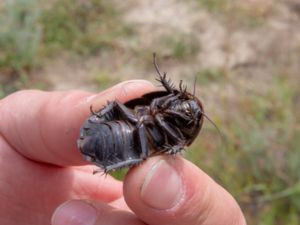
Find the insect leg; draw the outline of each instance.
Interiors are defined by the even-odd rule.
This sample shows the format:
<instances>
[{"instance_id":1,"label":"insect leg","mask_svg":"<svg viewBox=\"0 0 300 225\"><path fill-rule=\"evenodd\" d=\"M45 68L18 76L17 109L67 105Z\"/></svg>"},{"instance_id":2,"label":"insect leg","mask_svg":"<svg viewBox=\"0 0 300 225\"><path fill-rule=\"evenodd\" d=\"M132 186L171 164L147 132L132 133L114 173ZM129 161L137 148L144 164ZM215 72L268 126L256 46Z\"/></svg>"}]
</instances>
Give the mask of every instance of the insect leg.
<instances>
[{"instance_id":1,"label":"insect leg","mask_svg":"<svg viewBox=\"0 0 300 225\"><path fill-rule=\"evenodd\" d=\"M173 147L169 149L167 153L170 154L172 154L173 155L178 153L182 151L183 149L184 151L184 144L180 144L182 143L179 144L174 146L171 146Z\"/></svg>"},{"instance_id":2,"label":"insect leg","mask_svg":"<svg viewBox=\"0 0 300 225\"><path fill-rule=\"evenodd\" d=\"M120 114L119 116L128 121L134 123L134 124L138 122L138 120L134 115L127 107L120 103L116 101L112 101L114 102L111 102L104 108L99 112L97 114L98 117L101 117L106 114L112 112L115 114L115 113L119 113Z\"/></svg>"},{"instance_id":3,"label":"insect leg","mask_svg":"<svg viewBox=\"0 0 300 225\"><path fill-rule=\"evenodd\" d=\"M181 131L173 127L172 127L165 121L163 116L159 114L158 113L155 117L156 120L158 124L166 133L170 138L176 141L176 145L172 145L166 144L164 148L166 149L163 151L169 154L175 154L183 150L185 145L185 139L182 134Z\"/></svg>"},{"instance_id":4,"label":"insect leg","mask_svg":"<svg viewBox=\"0 0 300 225\"><path fill-rule=\"evenodd\" d=\"M174 102L172 101L177 100L180 95L181 94L176 94L178 95L173 95L166 99L165 102L163 102L161 107L163 108L167 108L171 102Z\"/></svg>"},{"instance_id":5,"label":"insect leg","mask_svg":"<svg viewBox=\"0 0 300 225\"><path fill-rule=\"evenodd\" d=\"M169 98L169 94L168 96L164 96L159 98L153 99L150 105L150 110L152 111L156 109L161 108L163 102L165 102L165 100Z\"/></svg>"},{"instance_id":6,"label":"insect leg","mask_svg":"<svg viewBox=\"0 0 300 225\"><path fill-rule=\"evenodd\" d=\"M114 170L126 167L131 167L140 163L144 160L142 159L127 159L129 160L121 161L112 165L106 166L104 169L104 173L107 173L111 171L115 171Z\"/></svg>"},{"instance_id":7,"label":"insect leg","mask_svg":"<svg viewBox=\"0 0 300 225\"><path fill-rule=\"evenodd\" d=\"M176 95L170 94L171 95L164 96L159 98L153 99L152 103L150 104L150 108L152 111L158 108L160 109L164 109L168 107L170 103L177 99L178 99L179 95L180 94Z\"/></svg>"},{"instance_id":8,"label":"insect leg","mask_svg":"<svg viewBox=\"0 0 300 225\"><path fill-rule=\"evenodd\" d=\"M146 131L145 127L143 123L141 123L140 125L139 123L137 130L139 138L140 145L141 149L141 155L140 155L142 159L146 159L149 155L149 149L147 143L147 138Z\"/></svg>"},{"instance_id":9,"label":"insect leg","mask_svg":"<svg viewBox=\"0 0 300 225\"><path fill-rule=\"evenodd\" d=\"M173 110L166 110L163 112L169 115L169 116L176 117L180 118L184 120L188 123L189 123L190 118L184 114Z\"/></svg>"},{"instance_id":10,"label":"insect leg","mask_svg":"<svg viewBox=\"0 0 300 225\"><path fill-rule=\"evenodd\" d=\"M116 109L121 113L122 118L123 118L128 121L134 123L135 125L138 121L137 117L125 106L122 104L116 101L114 101Z\"/></svg>"},{"instance_id":11,"label":"insect leg","mask_svg":"<svg viewBox=\"0 0 300 225\"><path fill-rule=\"evenodd\" d=\"M168 81L166 78L166 74L164 71L163 75L162 75L156 62L156 55L154 52L153 57L153 63L158 75L159 75L159 78L157 79L156 80L160 82L164 87L167 91L167 92L172 93L174 92L174 86L172 84L170 78Z\"/></svg>"},{"instance_id":12,"label":"insect leg","mask_svg":"<svg viewBox=\"0 0 300 225\"><path fill-rule=\"evenodd\" d=\"M164 119L163 115L159 114L156 114L155 117L155 119L160 127L165 131L168 136L176 141L177 143L182 141L184 138L182 134L178 129L174 129L174 127L171 127Z\"/></svg>"}]
</instances>

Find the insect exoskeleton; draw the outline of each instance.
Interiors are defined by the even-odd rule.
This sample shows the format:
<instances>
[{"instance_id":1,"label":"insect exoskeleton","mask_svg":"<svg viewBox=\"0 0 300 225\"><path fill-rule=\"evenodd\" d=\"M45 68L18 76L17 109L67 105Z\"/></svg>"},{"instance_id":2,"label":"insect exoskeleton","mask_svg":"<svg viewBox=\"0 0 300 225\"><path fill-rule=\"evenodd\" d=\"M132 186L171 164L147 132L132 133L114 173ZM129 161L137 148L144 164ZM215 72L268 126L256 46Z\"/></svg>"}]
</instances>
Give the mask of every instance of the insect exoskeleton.
<instances>
[{"instance_id":1,"label":"insect exoskeleton","mask_svg":"<svg viewBox=\"0 0 300 225\"><path fill-rule=\"evenodd\" d=\"M80 136L78 140L78 147L87 160L92 162L104 170L105 173L124 167L131 167L140 163L151 156L164 153L169 154L175 154L182 151L185 147L190 145L194 141L202 127L204 111L201 101L183 87L182 82L180 82L179 87L175 88L171 83L170 79L166 79L166 73L161 74L157 64L155 54L153 57L154 66L157 72L158 76L157 80L161 83L165 90L152 92L146 94L138 98L129 101L123 104L117 101L112 101L100 110L94 112L91 107L91 116L84 123L80 131Z\"/></svg>"}]
</instances>

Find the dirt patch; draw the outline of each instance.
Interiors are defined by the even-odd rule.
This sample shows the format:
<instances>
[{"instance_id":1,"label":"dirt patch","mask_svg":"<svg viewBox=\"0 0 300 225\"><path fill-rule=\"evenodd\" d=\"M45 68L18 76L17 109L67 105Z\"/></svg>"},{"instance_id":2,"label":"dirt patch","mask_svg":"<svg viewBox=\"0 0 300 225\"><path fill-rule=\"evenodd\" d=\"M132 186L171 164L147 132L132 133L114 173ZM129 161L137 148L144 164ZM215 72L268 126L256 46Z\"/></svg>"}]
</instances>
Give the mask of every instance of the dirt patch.
<instances>
[{"instance_id":1,"label":"dirt patch","mask_svg":"<svg viewBox=\"0 0 300 225\"><path fill-rule=\"evenodd\" d=\"M208 95L205 87L201 87L201 95L208 98L216 93L220 95L220 90L232 90L229 92L225 91L224 95L236 92L245 85L247 89L253 87L267 85L279 70L288 70L290 74L295 74L299 69L299 63L294 62L299 59L300 33L300 20L299 14L295 7L291 7L296 3L285 1L267 1L263 3L259 1L243 1L243 7L247 8L249 12L258 12L272 8L260 24L253 27L245 26L244 27L233 25L228 18L221 17L209 12L205 8L201 8L192 1L185 2L178 0L156 1L147 0L143 1L132 0L128 1L115 0L117 6L126 11L124 20L135 32L130 39L120 40L117 48L112 51L105 51L96 56L83 59L71 59L67 56L55 60L49 63L41 70L34 74L43 77L51 82L54 90L81 89L96 91L102 88L94 82L95 74L104 71L121 80L136 78L146 78L154 81L154 71L152 67L145 67L145 64L151 64L151 52L156 51L162 58L160 62L162 70L166 71L176 82L180 79L185 79L191 86L196 74L205 69L218 68L224 68L228 88L221 87L217 84L212 84L207 87L210 94ZM172 37L179 33L185 37L192 37L191 42L200 49L187 60L175 59L165 57L170 49L158 41L165 37ZM148 56L141 59L140 54ZM237 84L232 88L233 83Z\"/></svg>"}]
</instances>

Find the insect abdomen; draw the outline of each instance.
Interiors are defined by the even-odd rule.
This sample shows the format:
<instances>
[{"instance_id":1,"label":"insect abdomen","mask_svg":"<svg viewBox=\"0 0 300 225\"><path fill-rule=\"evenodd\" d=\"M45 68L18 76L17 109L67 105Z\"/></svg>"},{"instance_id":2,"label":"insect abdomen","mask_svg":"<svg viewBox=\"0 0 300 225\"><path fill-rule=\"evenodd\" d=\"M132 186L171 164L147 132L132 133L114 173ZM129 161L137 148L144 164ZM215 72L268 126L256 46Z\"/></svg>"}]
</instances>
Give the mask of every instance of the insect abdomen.
<instances>
[{"instance_id":1,"label":"insect abdomen","mask_svg":"<svg viewBox=\"0 0 300 225\"><path fill-rule=\"evenodd\" d=\"M137 141L134 137L134 127L130 124L123 121L111 121L98 124L95 126L90 126L90 128L82 131L85 133L92 134L91 136L87 136L83 135L85 139L82 139L80 148L83 154L87 156L89 160L100 166L107 171L124 166L130 166L130 163L136 163L136 159L140 160L140 156L139 145ZM122 162L127 162L123 166Z\"/></svg>"}]
</instances>

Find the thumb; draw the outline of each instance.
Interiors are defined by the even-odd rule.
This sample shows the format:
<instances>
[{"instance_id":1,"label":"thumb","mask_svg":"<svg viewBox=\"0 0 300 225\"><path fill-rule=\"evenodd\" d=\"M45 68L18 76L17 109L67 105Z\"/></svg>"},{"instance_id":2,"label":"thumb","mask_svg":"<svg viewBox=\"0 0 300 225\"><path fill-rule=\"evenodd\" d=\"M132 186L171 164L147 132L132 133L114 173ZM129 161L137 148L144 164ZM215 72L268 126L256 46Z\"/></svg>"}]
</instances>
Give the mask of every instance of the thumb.
<instances>
[{"instance_id":1,"label":"thumb","mask_svg":"<svg viewBox=\"0 0 300 225\"><path fill-rule=\"evenodd\" d=\"M198 225L245 225L246 223L240 208L232 196L216 183L206 174L191 163L180 157L157 156L148 160L143 164L131 170L127 176L124 183L124 193L125 199L128 205L137 216L146 223L150 225L158 224L163 225L171 224L174 225L191 224Z\"/></svg>"}]
</instances>

